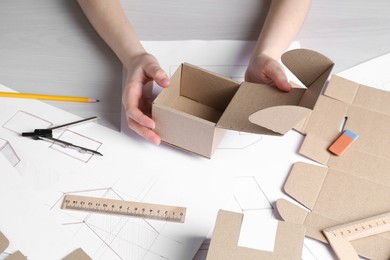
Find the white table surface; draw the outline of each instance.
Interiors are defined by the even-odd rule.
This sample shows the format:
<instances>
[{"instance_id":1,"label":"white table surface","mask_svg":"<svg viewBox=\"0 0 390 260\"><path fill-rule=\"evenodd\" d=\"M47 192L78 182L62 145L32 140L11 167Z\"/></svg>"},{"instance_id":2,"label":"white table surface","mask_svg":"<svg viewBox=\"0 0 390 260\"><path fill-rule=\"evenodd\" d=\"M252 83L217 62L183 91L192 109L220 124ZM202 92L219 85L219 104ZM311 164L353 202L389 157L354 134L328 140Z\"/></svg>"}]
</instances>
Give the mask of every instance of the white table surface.
<instances>
[{"instance_id":1,"label":"white table surface","mask_svg":"<svg viewBox=\"0 0 390 260\"><path fill-rule=\"evenodd\" d=\"M95 32L81 11L76 1L44 0L29 1L25 0L3 0L0 4L0 83L21 92L29 92L84 96L100 99L101 102L94 104L84 104L60 102L49 103L83 117L95 115L101 117L100 123L113 129L119 130L120 126L122 67L114 54ZM123 2L126 12L131 19L141 40L187 40L191 39L212 40L255 40L259 33L262 20L268 3L256 0L225 0L203 1L189 0L185 1L175 0L169 1L170 6L166 7L166 1L152 0L131 0ZM303 48L308 48L321 52L335 62L334 73L340 72L353 66L386 53L390 52L390 2L383 0L366 1L362 0L313 0L312 6L304 26L297 38Z\"/></svg>"}]
</instances>

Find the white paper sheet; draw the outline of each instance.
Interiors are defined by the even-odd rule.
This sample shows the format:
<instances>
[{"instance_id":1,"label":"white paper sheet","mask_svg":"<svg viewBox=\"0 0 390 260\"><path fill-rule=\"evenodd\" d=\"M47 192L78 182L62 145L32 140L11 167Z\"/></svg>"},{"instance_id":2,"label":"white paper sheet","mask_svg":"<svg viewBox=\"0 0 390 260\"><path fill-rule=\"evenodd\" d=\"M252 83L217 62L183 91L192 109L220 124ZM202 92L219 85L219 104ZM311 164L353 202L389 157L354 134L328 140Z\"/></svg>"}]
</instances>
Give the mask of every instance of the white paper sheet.
<instances>
[{"instance_id":1,"label":"white paper sheet","mask_svg":"<svg viewBox=\"0 0 390 260\"><path fill-rule=\"evenodd\" d=\"M245 247L263 251L273 252L275 243L278 221L274 219L269 218L265 218L261 216L251 213L244 214L237 246ZM267 233L267 236L262 235Z\"/></svg>"},{"instance_id":2,"label":"white paper sheet","mask_svg":"<svg viewBox=\"0 0 390 260\"><path fill-rule=\"evenodd\" d=\"M272 137L233 131L228 131L211 159L219 164L218 169L234 177L234 181L237 185L235 190L230 196L227 203L220 207L224 209L245 213L259 214L273 220L273 203L280 198L292 199L283 193L283 186L292 165L298 161L314 162L298 154L298 150L304 137L297 132L291 131L283 137ZM255 41L201 41L192 40L188 41L147 41L143 42L145 49L156 57L163 69L171 76L182 62L186 62L239 81L244 81L244 76L247 65L255 45ZM313 242L303 250L304 260L311 259L333 259L330 248L319 242ZM121 131L127 135L135 136L128 128L125 117L122 110ZM288 79L298 84L302 84L291 72L282 65L285 69ZM271 231L262 233L263 238L271 237L275 234ZM289 49L300 48L300 42L293 42ZM154 94L157 95L161 90L159 86L154 85ZM250 196L251 191L254 195ZM320 252L319 256L316 252Z\"/></svg>"},{"instance_id":3,"label":"white paper sheet","mask_svg":"<svg viewBox=\"0 0 390 260\"><path fill-rule=\"evenodd\" d=\"M57 222L53 219L40 199L32 189L6 159L0 153L0 203L1 207L0 220L0 230L7 238L10 242L10 245L4 253L0 255L0 259L4 258L18 250L29 259L61 259L77 248L69 236Z\"/></svg>"},{"instance_id":4,"label":"white paper sheet","mask_svg":"<svg viewBox=\"0 0 390 260\"><path fill-rule=\"evenodd\" d=\"M51 143L20 136L21 131L31 131L38 127L42 127L42 121L49 125L57 125L78 120L76 116L36 100L8 99L2 98L0 102L0 137L8 142L12 146L20 161L14 168L37 193L44 202L49 213L70 233L73 241L95 259L189 259L193 257L212 227L219 207L225 203L233 188L231 173L220 171L219 166L223 160L210 160L187 154L168 147L153 145L136 136L131 138L122 134L94 123L90 123L73 127L66 130L99 143L98 149L104 156L92 156L87 160L83 160L54 147ZM74 194L105 197L187 207L187 216L184 224L122 217L103 216L96 214L61 210L60 205L64 195L69 193ZM78 138L72 138L72 143L86 144ZM0 91L12 91L4 86L0 86ZM54 135L61 138L64 132L60 131Z\"/></svg>"},{"instance_id":5,"label":"white paper sheet","mask_svg":"<svg viewBox=\"0 0 390 260\"><path fill-rule=\"evenodd\" d=\"M364 85L388 91L390 91L390 78L388 70L390 63L390 53L383 55L367 61L363 63L348 69L337 74L340 76L346 78Z\"/></svg>"},{"instance_id":6,"label":"white paper sheet","mask_svg":"<svg viewBox=\"0 0 390 260\"><path fill-rule=\"evenodd\" d=\"M192 259L204 239L210 235L218 210L232 207L242 212L259 211L264 210L268 216L272 216L273 204L279 198L291 199L283 193L282 188L292 165L298 161L314 163L298 154L298 149L304 138L301 134L291 131L283 137L261 136L235 132L229 132L211 160L187 153L164 145L156 146L129 132L130 137L94 123L90 123L70 128L74 135L62 132L56 133L57 137L70 137L75 142L87 145L91 145L102 153L103 157L88 155L87 159L81 155L62 150L48 142L32 140L18 135L22 129L31 131L43 122L54 125L63 124L80 118L36 100L9 99L3 98L0 101L0 138L7 141L20 161L13 167L37 193L38 198L45 202L46 209L57 222L62 224L65 231L70 234L75 244L82 247L93 259ZM188 62L205 67L237 79L241 77L253 47L254 42L226 41L205 42L199 41L181 42L144 42L146 49L155 54L165 70L173 72L181 62ZM182 206L187 207L187 218L184 224L145 220L132 218L106 216L63 210L59 208L64 195L68 193ZM330 249L317 241L306 239L302 259L334 259ZM234 184L243 182L255 193L255 200L249 199L248 190ZM31 115L23 119L15 118L18 114ZM0 86L0 91L11 91L6 86ZM10 119L18 119L10 124ZM164 49L170 50L161 55Z\"/></svg>"}]
</instances>

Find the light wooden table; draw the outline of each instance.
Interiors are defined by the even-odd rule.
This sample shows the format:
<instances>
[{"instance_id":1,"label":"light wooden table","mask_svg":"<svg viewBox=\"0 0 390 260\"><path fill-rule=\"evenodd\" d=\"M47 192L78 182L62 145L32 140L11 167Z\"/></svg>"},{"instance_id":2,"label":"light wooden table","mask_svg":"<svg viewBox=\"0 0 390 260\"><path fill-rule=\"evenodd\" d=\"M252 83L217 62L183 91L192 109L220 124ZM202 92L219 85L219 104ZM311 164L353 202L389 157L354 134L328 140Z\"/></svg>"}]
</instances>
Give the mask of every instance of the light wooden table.
<instances>
[{"instance_id":1,"label":"light wooden table","mask_svg":"<svg viewBox=\"0 0 390 260\"><path fill-rule=\"evenodd\" d=\"M22 92L36 92L94 97L102 101L97 104L82 104L51 102L54 105L84 117L94 115L102 117L101 123L113 129L119 129L121 101L121 65L113 53L95 32L81 11L76 1L46 0L3 0L0 4L0 83ZM124 7L134 26L141 40L176 40L193 39L212 40L216 39L255 40L260 32L260 27L268 6L269 1L249 0L189 0L185 1L177 0L166 1L154 0L128 0L123 2ZM365 1L361 0L313 0L312 7L298 39L303 47L319 51L335 61L335 73L390 51L390 3L386 0Z\"/></svg>"}]
</instances>

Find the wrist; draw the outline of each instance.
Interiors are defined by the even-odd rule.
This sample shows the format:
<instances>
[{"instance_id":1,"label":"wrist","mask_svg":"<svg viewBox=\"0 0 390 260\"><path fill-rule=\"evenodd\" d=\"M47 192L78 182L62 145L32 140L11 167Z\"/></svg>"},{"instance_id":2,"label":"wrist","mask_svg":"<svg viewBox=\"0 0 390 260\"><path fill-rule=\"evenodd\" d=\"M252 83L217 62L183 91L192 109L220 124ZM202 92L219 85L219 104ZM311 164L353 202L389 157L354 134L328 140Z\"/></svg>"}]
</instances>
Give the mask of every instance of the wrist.
<instances>
[{"instance_id":1,"label":"wrist","mask_svg":"<svg viewBox=\"0 0 390 260\"><path fill-rule=\"evenodd\" d=\"M128 69L132 62L136 59L145 54L146 54L146 52L142 45L136 45L138 44L133 45L129 44L129 46L124 47L120 53L117 53L117 55L124 66L125 67Z\"/></svg>"},{"instance_id":2,"label":"wrist","mask_svg":"<svg viewBox=\"0 0 390 260\"><path fill-rule=\"evenodd\" d=\"M275 60L279 60L284 51L284 49L282 50L281 48L271 47L257 46L252 56L253 57L267 57Z\"/></svg>"}]
</instances>

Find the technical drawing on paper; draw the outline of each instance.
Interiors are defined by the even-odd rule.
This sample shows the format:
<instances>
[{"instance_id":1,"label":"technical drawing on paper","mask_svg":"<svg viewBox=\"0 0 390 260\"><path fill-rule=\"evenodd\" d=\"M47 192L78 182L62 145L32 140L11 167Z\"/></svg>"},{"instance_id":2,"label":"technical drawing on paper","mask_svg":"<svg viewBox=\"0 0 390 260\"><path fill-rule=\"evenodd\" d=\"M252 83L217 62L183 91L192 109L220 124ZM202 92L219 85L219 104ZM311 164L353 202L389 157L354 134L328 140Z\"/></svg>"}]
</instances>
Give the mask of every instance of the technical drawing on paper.
<instances>
[{"instance_id":1,"label":"technical drawing on paper","mask_svg":"<svg viewBox=\"0 0 390 260\"><path fill-rule=\"evenodd\" d=\"M144 218L108 215L97 213L64 210L60 209L64 196L69 194L89 196L130 201L139 201L136 196L130 196L115 189L115 187L104 188L67 192L60 195L57 201L50 208L61 220L63 226L72 232L75 239L82 241L89 241L82 247L95 259L170 259L169 256L165 256L163 251L153 252L152 246L157 240L167 246L179 250L182 245L180 241L174 239L164 235L162 231L170 224L166 221L143 219ZM145 187L143 187L141 197L147 196L157 181L153 178L148 181Z\"/></svg>"},{"instance_id":2,"label":"technical drawing on paper","mask_svg":"<svg viewBox=\"0 0 390 260\"><path fill-rule=\"evenodd\" d=\"M76 144L79 146L86 147L93 150L98 150L102 143L93 139L70 130L69 129L65 129L57 138L71 143ZM50 147L54 149L72 157L86 163L94 156L88 153L84 153L74 149L70 149L62 146L60 144L54 143L50 146Z\"/></svg>"},{"instance_id":3,"label":"technical drawing on paper","mask_svg":"<svg viewBox=\"0 0 390 260\"><path fill-rule=\"evenodd\" d=\"M14 168L20 161L20 159L18 156L10 143L6 140L2 138L0 138L0 151L3 155L10 163Z\"/></svg>"},{"instance_id":4,"label":"technical drawing on paper","mask_svg":"<svg viewBox=\"0 0 390 260\"><path fill-rule=\"evenodd\" d=\"M53 123L40 117L24 111L17 111L10 119L6 121L3 127L11 131L20 135L23 132L30 132L36 129L44 129L52 127ZM80 146L86 147L97 150L102 144L101 142L92 139L83 135L77 133L68 129L58 132L56 138L65 141L76 144ZM71 149L64 147L57 143L50 142L49 148L53 149L85 163L86 163L91 159L93 155L86 153L82 153L74 149Z\"/></svg>"}]
</instances>

